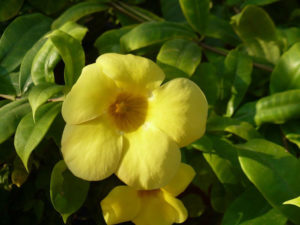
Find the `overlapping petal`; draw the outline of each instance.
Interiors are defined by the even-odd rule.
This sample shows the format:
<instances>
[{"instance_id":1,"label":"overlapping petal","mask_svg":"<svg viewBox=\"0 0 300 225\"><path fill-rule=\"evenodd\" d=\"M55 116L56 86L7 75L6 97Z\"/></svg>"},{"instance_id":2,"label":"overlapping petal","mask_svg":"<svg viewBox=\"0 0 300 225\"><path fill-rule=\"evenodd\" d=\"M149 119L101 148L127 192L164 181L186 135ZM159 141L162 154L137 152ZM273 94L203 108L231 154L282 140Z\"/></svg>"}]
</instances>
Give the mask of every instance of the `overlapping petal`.
<instances>
[{"instance_id":1,"label":"overlapping petal","mask_svg":"<svg viewBox=\"0 0 300 225\"><path fill-rule=\"evenodd\" d=\"M182 223L187 219L188 215L187 209L185 207L181 201L177 199L167 192L163 192L163 197L166 203L167 202L174 210L173 216L172 218L173 222L178 223Z\"/></svg>"},{"instance_id":2,"label":"overlapping petal","mask_svg":"<svg viewBox=\"0 0 300 225\"><path fill-rule=\"evenodd\" d=\"M108 196L101 201L101 206L103 214L105 220L108 225L120 223L133 220L138 214L140 210L141 206L141 201L136 190L130 187L126 186L117 186L110 192Z\"/></svg>"},{"instance_id":3,"label":"overlapping petal","mask_svg":"<svg viewBox=\"0 0 300 225\"><path fill-rule=\"evenodd\" d=\"M122 55L113 53L109 53L100 56L96 62L105 74L109 77L115 81L118 86L123 89L128 90L139 93L146 92L150 91L160 86L165 77L163 72L155 63L148 59L143 57L131 55Z\"/></svg>"},{"instance_id":4,"label":"overlapping petal","mask_svg":"<svg viewBox=\"0 0 300 225\"><path fill-rule=\"evenodd\" d=\"M173 196L176 196L182 193L188 186L191 182L195 176L195 174L196 174L194 170L191 166L187 164L181 163L177 173L176 174L170 182L165 186L161 189L169 193Z\"/></svg>"},{"instance_id":5,"label":"overlapping petal","mask_svg":"<svg viewBox=\"0 0 300 225\"><path fill-rule=\"evenodd\" d=\"M168 183L176 173L179 166L181 157L179 149L176 143L171 139L167 135L151 124L146 124L133 132L125 134L123 154L121 162L116 174L123 182L138 189L154 189L162 187Z\"/></svg>"},{"instance_id":6,"label":"overlapping petal","mask_svg":"<svg viewBox=\"0 0 300 225\"><path fill-rule=\"evenodd\" d=\"M111 123L104 115L94 120L78 125L71 125L67 124L64 130L62 138L62 145L61 150L65 161L68 167L73 174L85 180L94 181L103 179L109 176L115 172L119 164L120 158L122 154L123 139L119 132L114 127Z\"/></svg>"},{"instance_id":7,"label":"overlapping petal","mask_svg":"<svg viewBox=\"0 0 300 225\"><path fill-rule=\"evenodd\" d=\"M84 68L81 75L76 83L72 88L68 95L67 95L62 107L62 114L65 121L69 124L77 124L88 121L97 117L101 115L111 103L119 91L116 85L113 80L106 76L102 73L100 67L96 64L92 64L85 67Z\"/></svg>"},{"instance_id":8,"label":"overlapping petal","mask_svg":"<svg viewBox=\"0 0 300 225\"><path fill-rule=\"evenodd\" d=\"M153 91L153 95L149 103L149 108L147 120L154 123L158 127L167 134L181 146L185 146L199 138L204 134L207 115L208 105L205 96L198 86L190 80L183 78L178 78L170 81Z\"/></svg>"},{"instance_id":9,"label":"overlapping petal","mask_svg":"<svg viewBox=\"0 0 300 225\"><path fill-rule=\"evenodd\" d=\"M162 192L158 190L158 193L147 193L143 194L141 198L142 202L142 206L140 212L139 212L137 217L133 220L133 223L137 225L170 225L174 223L175 221L176 215L177 217L176 212L173 207L169 205L165 200L164 202L163 194Z\"/></svg>"}]
</instances>

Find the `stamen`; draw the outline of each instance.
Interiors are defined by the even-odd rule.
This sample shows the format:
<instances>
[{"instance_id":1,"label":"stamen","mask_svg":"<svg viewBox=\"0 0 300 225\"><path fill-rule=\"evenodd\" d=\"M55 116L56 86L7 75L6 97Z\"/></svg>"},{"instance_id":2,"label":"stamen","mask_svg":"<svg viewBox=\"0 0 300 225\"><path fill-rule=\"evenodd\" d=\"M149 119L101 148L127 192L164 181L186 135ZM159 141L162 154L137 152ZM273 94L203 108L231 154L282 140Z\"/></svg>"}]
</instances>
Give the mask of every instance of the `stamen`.
<instances>
[{"instance_id":1,"label":"stamen","mask_svg":"<svg viewBox=\"0 0 300 225\"><path fill-rule=\"evenodd\" d=\"M148 107L147 98L144 96L135 95L130 93L124 92L125 93L120 93L117 97L115 101L109 108L109 113L113 119L116 125L121 131L128 132L134 131L136 129L144 123L146 117L147 107Z\"/></svg>"}]
</instances>

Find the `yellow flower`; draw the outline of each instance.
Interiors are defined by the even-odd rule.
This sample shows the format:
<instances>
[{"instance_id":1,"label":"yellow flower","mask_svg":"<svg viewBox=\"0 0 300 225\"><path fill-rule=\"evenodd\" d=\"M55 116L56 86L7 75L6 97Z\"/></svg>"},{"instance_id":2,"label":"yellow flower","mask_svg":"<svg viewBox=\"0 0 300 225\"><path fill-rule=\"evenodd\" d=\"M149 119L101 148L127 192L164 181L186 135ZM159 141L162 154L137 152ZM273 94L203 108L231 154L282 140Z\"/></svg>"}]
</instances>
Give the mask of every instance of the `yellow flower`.
<instances>
[{"instance_id":1,"label":"yellow flower","mask_svg":"<svg viewBox=\"0 0 300 225\"><path fill-rule=\"evenodd\" d=\"M160 189L152 190L136 190L128 186L116 186L108 195L108 196L101 201L101 206L104 218L108 225L122 223L122 222L131 221L137 225L169 225L175 223L183 223L187 217L187 211L181 201L175 198L178 195L185 190L195 175L195 172L191 166L182 163L179 168L178 172L168 185Z\"/></svg>"},{"instance_id":2,"label":"yellow flower","mask_svg":"<svg viewBox=\"0 0 300 225\"><path fill-rule=\"evenodd\" d=\"M62 113L66 123L63 135L61 148L64 159L68 167L73 174L83 179L92 181L101 180L114 173L127 185L140 189L155 189L164 186L175 174L179 166L181 158L179 147L184 146L201 137L205 130L207 111L207 102L205 96L197 85L190 80L181 78L175 79L160 86L165 76L162 70L150 60L142 57L131 55L110 54L101 55L94 64L89 65L84 68L80 77L67 96L63 104Z\"/></svg>"}]
</instances>

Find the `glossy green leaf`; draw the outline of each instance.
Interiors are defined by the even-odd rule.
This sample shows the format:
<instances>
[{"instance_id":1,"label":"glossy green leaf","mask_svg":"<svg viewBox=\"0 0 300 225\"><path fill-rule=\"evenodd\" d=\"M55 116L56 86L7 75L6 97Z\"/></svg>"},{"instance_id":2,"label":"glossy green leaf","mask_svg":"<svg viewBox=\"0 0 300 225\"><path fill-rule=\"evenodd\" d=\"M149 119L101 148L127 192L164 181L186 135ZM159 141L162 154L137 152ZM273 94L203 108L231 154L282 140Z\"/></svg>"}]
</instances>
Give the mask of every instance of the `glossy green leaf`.
<instances>
[{"instance_id":1,"label":"glossy green leaf","mask_svg":"<svg viewBox=\"0 0 300 225\"><path fill-rule=\"evenodd\" d=\"M300 148L300 120L292 120L287 122L282 125L281 126L283 132L286 138L291 142L295 144Z\"/></svg>"},{"instance_id":2,"label":"glossy green leaf","mask_svg":"<svg viewBox=\"0 0 300 225\"><path fill-rule=\"evenodd\" d=\"M275 26L271 18L263 9L258 7L254 5L249 5L244 8L241 13L233 17L231 22L235 31L242 40L246 46L248 53L252 56L267 60L267 61L275 64L279 58L280 54L280 48L278 43L278 39Z\"/></svg>"},{"instance_id":3,"label":"glossy green leaf","mask_svg":"<svg viewBox=\"0 0 300 225\"><path fill-rule=\"evenodd\" d=\"M13 71L17 67L19 66L23 58L26 53L33 45L37 41L50 29L51 19L47 17L40 14L31 14L22 16L15 19L5 30L1 37L0 44L0 66L5 68L9 72Z\"/></svg>"},{"instance_id":4,"label":"glossy green leaf","mask_svg":"<svg viewBox=\"0 0 300 225\"><path fill-rule=\"evenodd\" d=\"M269 122L274 123L283 123L288 120L300 117L300 90L290 90L283 92L274 94L267 97L262 98L258 101L256 105L255 122L259 125L263 123Z\"/></svg>"},{"instance_id":5,"label":"glossy green leaf","mask_svg":"<svg viewBox=\"0 0 300 225\"><path fill-rule=\"evenodd\" d=\"M284 204L289 204L294 205L300 207L300 195L299 197L289 200L283 203Z\"/></svg>"},{"instance_id":6,"label":"glossy green leaf","mask_svg":"<svg viewBox=\"0 0 300 225\"><path fill-rule=\"evenodd\" d=\"M89 182L80 179L74 176L67 168L66 163L62 160L55 165L52 171L50 185L50 193L51 201L55 209L61 214L63 218L65 223L68 217L69 216L80 208L84 202L87 196L89 188Z\"/></svg>"},{"instance_id":7,"label":"glossy green leaf","mask_svg":"<svg viewBox=\"0 0 300 225\"><path fill-rule=\"evenodd\" d=\"M77 80L81 73L81 71L85 64L85 54L82 46L81 45L80 41L77 40L70 35L62 31L57 30L50 35L50 39L60 54L64 62L65 66L64 74L64 78L66 86L70 89Z\"/></svg>"},{"instance_id":8,"label":"glossy green leaf","mask_svg":"<svg viewBox=\"0 0 300 225\"><path fill-rule=\"evenodd\" d=\"M202 53L201 49L198 45L191 41L179 39L174 39L176 40L171 40L166 42L161 48L157 56L157 61L160 66L162 64L167 65L173 67L185 73L189 76L192 76L196 69L200 63L202 55Z\"/></svg>"},{"instance_id":9,"label":"glossy green leaf","mask_svg":"<svg viewBox=\"0 0 300 225\"><path fill-rule=\"evenodd\" d=\"M95 42L94 45L98 50L99 54L102 54L111 52L118 53L122 53L120 41L120 39L123 35L127 33L135 27L133 26L126 26L118 29L113 29L106 32L105 32L98 37Z\"/></svg>"},{"instance_id":10,"label":"glossy green leaf","mask_svg":"<svg viewBox=\"0 0 300 225\"><path fill-rule=\"evenodd\" d=\"M61 103L56 102L52 102L44 105L39 108L36 113L35 120L34 122L32 113L29 113L22 119L17 128L14 141L15 148L17 153L21 159L26 169L28 170L28 161L30 156L32 152L37 146L41 141L46 134L53 121L60 111L61 109Z\"/></svg>"},{"instance_id":11,"label":"glossy green leaf","mask_svg":"<svg viewBox=\"0 0 300 225\"><path fill-rule=\"evenodd\" d=\"M160 0L160 4L163 17L167 20L169 21L180 22L185 20L185 18L182 12L180 7L179 2L178 0Z\"/></svg>"},{"instance_id":12,"label":"glossy green leaf","mask_svg":"<svg viewBox=\"0 0 300 225\"><path fill-rule=\"evenodd\" d=\"M193 29L203 35L207 26L207 22L209 18L210 2L210 0L179 0L181 8L184 14L186 19Z\"/></svg>"},{"instance_id":13,"label":"glossy green leaf","mask_svg":"<svg viewBox=\"0 0 300 225\"><path fill-rule=\"evenodd\" d=\"M213 144L213 151L208 153L204 152L203 155L206 160L209 164L219 180L222 183L226 190L234 195L241 193L243 190L242 184L243 180L243 174L239 164L238 159L237 151L235 147L229 143L219 138L211 137Z\"/></svg>"},{"instance_id":14,"label":"glossy green leaf","mask_svg":"<svg viewBox=\"0 0 300 225\"><path fill-rule=\"evenodd\" d=\"M143 48L149 46L156 44L162 43L165 41L176 38L192 39L197 38L195 34L185 26L181 24L169 22L147 22L137 26L126 34L122 36L121 41L121 45L124 50L128 52Z\"/></svg>"},{"instance_id":15,"label":"glossy green leaf","mask_svg":"<svg viewBox=\"0 0 300 225\"><path fill-rule=\"evenodd\" d=\"M232 50L227 56L224 63L225 63L226 72L232 75L233 77L231 89L231 96L228 102L226 115L228 116L232 116L234 112L241 102L251 82L251 77L253 65L250 57L242 53L237 50Z\"/></svg>"},{"instance_id":16,"label":"glossy green leaf","mask_svg":"<svg viewBox=\"0 0 300 225\"><path fill-rule=\"evenodd\" d=\"M211 139L206 135L203 136L199 139L190 145L194 148L201 151L206 152L212 152L213 150L213 143Z\"/></svg>"},{"instance_id":17,"label":"glossy green leaf","mask_svg":"<svg viewBox=\"0 0 300 225\"><path fill-rule=\"evenodd\" d=\"M0 130L0 143L4 142L7 139L14 133L19 123L23 116L30 112L30 106L27 101L27 99L21 99L13 102L9 103L4 106L0 108L0 125L1 123Z\"/></svg>"},{"instance_id":18,"label":"glossy green leaf","mask_svg":"<svg viewBox=\"0 0 300 225\"><path fill-rule=\"evenodd\" d=\"M96 2L81 2L69 8L54 21L51 26L53 30L54 29L57 29L66 23L70 21L76 22L76 21L85 16L108 9L108 6L104 4Z\"/></svg>"},{"instance_id":19,"label":"glossy green leaf","mask_svg":"<svg viewBox=\"0 0 300 225\"><path fill-rule=\"evenodd\" d=\"M48 15L52 14L59 11L67 4L68 0L42 0L44 1L36 0L28 0L31 5L40 10L44 13Z\"/></svg>"},{"instance_id":20,"label":"glossy green leaf","mask_svg":"<svg viewBox=\"0 0 300 225\"><path fill-rule=\"evenodd\" d=\"M250 187L235 200L226 211L223 218L221 225L264 225L285 225L287 221L286 217L285 217L277 210L272 208L269 204L263 197L254 187Z\"/></svg>"},{"instance_id":21,"label":"glossy green leaf","mask_svg":"<svg viewBox=\"0 0 300 225\"><path fill-rule=\"evenodd\" d=\"M300 58L299 54L300 48L300 43L295 43L289 50L283 54L278 62L275 67L271 75L270 84L270 89L271 93L281 92L284 91L294 89L300 89Z\"/></svg>"},{"instance_id":22,"label":"glossy green leaf","mask_svg":"<svg viewBox=\"0 0 300 225\"><path fill-rule=\"evenodd\" d=\"M283 213L287 217L296 224L300 224L300 217L299 210L296 206L284 205L282 203L293 198L300 195L300 161L296 158L288 153L284 148L271 142L261 139L253 139L246 143L247 144L240 145L240 149L238 152L241 165L244 172L248 178L262 194L267 201L276 209Z\"/></svg>"},{"instance_id":23,"label":"glossy green leaf","mask_svg":"<svg viewBox=\"0 0 300 225\"><path fill-rule=\"evenodd\" d=\"M47 40L37 53L34 58L32 63L31 74L32 79L35 85L40 83L47 82L54 83L54 73L53 71L56 65L61 59L58 51L53 44L51 40ZM70 35L77 40L81 41L85 35L87 31L87 29L73 22L69 22L58 29Z\"/></svg>"},{"instance_id":24,"label":"glossy green leaf","mask_svg":"<svg viewBox=\"0 0 300 225\"><path fill-rule=\"evenodd\" d=\"M21 93L25 93L29 88L32 83L31 74L31 70L33 61L35 56L46 41L46 39L42 39L37 42L34 45L25 55L22 61L20 68L19 81L19 85Z\"/></svg>"},{"instance_id":25,"label":"glossy green leaf","mask_svg":"<svg viewBox=\"0 0 300 225\"><path fill-rule=\"evenodd\" d=\"M207 131L208 133L213 132L218 132L223 131L231 133L236 135L246 140L248 140L256 138L260 138L261 136L254 127L250 124L246 122L242 122L238 120L232 118L224 117L213 117L208 119L207 124Z\"/></svg>"},{"instance_id":26,"label":"glossy green leaf","mask_svg":"<svg viewBox=\"0 0 300 225\"><path fill-rule=\"evenodd\" d=\"M43 83L33 87L30 92L28 96L28 99L32 109L33 119L35 119L35 114L36 110L50 98L55 95L59 93L61 93L62 95L63 86L58 85L51 83Z\"/></svg>"},{"instance_id":27,"label":"glossy green leaf","mask_svg":"<svg viewBox=\"0 0 300 225\"><path fill-rule=\"evenodd\" d=\"M204 93L206 97L209 104L209 105L213 105L219 97L220 91L219 87L220 79L217 73L216 68L212 65L214 64L204 62L200 64L195 73L192 77L191 79L198 84L198 85Z\"/></svg>"},{"instance_id":28,"label":"glossy green leaf","mask_svg":"<svg viewBox=\"0 0 300 225\"><path fill-rule=\"evenodd\" d=\"M226 43L233 45L233 46L239 44L240 42L239 38L238 37L235 33L232 27L228 21L212 14L210 14L208 18L207 25L205 31L205 36L215 38L221 40Z\"/></svg>"},{"instance_id":29,"label":"glossy green leaf","mask_svg":"<svg viewBox=\"0 0 300 225\"><path fill-rule=\"evenodd\" d=\"M17 15L18 12L21 8L23 4L24 0L5 0L0 2L0 22L3 21L7 20Z\"/></svg>"},{"instance_id":30,"label":"glossy green leaf","mask_svg":"<svg viewBox=\"0 0 300 225\"><path fill-rule=\"evenodd\" d=\"M279 29L278 30L279 34L281 38L285 41L287 46L285 47L289 47L297 43L298 42L300 42L300 28L296 27L289 27L291 28Z\"/></svg>"}]
</instances>

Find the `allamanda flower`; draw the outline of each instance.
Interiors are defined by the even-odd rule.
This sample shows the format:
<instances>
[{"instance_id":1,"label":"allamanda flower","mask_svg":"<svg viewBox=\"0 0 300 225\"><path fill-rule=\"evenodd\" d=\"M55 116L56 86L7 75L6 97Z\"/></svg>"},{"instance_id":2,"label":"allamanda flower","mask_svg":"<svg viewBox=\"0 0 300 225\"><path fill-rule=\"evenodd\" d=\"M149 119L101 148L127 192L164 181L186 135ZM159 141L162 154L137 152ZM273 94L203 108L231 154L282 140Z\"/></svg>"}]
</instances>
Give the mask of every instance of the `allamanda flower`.
<instances>
[{"instance_id":1,"label":"allamanda flower","mask_svg":"<svg viewBox=\"0 0 300 225\"><path fill-rule=\"evenodd\" d=\"M101 206L104 218L108 225L116 224L128 221L132 221L135 225L170 225L174 223L183 223L187 217L187 211L182 202L175 197L185 190L194 177L195 172L191 166L182 163L179 168L178 172L168 185L160 189L154 190L136 190L128 186L116 186L108 195L108 196L101 201Z\"/></svg>"},{"instance_id":2,"label":"allamanda flower","mask_svg":"<svg viewBox=\"0 0 300 225\"><path fill-rule=\"evenodd\" d=\"M109 53L100 56L94 64L89 65L84 68L80 77L67 96L63 104L62 111L66 124L63 134L61 150L65 161L68 167L73 174L83 179L92 181L101 180L114 173L125 183L138 189L155 189L166 185L175 174L179 166L181 157L179 147L184 146L201 137L204 133L207 114L207 101L199 87L190 80L181 78L175 79L160 86L165 76L162 70L150 60L139 56Z\"/></svg>"}]
</instances>

